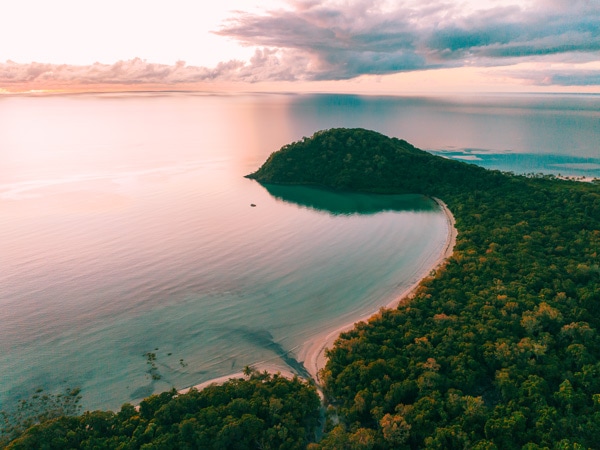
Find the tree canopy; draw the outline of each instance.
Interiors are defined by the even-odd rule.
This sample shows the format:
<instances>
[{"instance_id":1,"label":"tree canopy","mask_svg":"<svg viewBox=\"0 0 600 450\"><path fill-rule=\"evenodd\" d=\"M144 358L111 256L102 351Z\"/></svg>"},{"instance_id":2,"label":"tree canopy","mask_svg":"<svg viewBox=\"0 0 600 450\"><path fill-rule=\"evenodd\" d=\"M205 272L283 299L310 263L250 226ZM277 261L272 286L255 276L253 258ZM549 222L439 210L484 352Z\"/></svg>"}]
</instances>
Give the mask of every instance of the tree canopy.
<instances>
[{"instance_id":1,"label":"tree canopy","mask_svg":"<svg viewBox=\"0 0 600 450\"><path fill-rule=\"evenodd\" d=\"M183 395L174 390L151 396L142 401L138 409L129 404L124 404L119 412L101 411L86 412L80 416L60 416L33 426L9 444L7 449L161 449L303 449L314 438L320 415L320 400L314 384L295 378L290 380L277 374L273 375L251 371L248 379L232 379L221 385L211 385L200 391L193 389Z\"/></svg>"},{"instance_id":2,"label":"tree canopy","mask_svg":"<svg viewBox=\"0 0 600 450\"><path fill-rule=\"evenodd\" d=\"M388 137L370 130L341 128L319 131L312 136L282 147L279 151L273 153L257 171L246 176L263 183L302 184L312 184L330 188L364 192L401 194L406 193L439 195L444 192L443 188L451 187L469 190L483 189L492 184L503 183L507 180L497 172L492 172L474 165L439 157L418 149L403 140Z\"/></svg>"}]
</instances>

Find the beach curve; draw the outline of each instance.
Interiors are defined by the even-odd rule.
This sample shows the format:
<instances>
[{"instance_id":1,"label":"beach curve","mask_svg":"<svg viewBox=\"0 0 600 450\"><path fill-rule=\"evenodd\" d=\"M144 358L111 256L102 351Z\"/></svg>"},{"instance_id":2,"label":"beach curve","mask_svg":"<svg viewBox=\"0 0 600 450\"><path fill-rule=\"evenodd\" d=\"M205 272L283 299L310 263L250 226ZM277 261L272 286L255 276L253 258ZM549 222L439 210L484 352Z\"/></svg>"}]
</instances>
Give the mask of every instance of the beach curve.
<instances>
[{"instance_id":1,"label":"beach curve","mask_svg":"<svg viewBox=\"0 0 600 450\"><path fill-rule=\"evenodd\" d=\"M374 316L374 312L339 327L332 331L327 331L314 337L301 348L297 358L304 366L318 387L321 386L320 372L326 365L326 350L331 348L341 333L349 331L355 327L357 323L365 321ZM430 276L431 272L440 269L452 254L456 243L457 233L455 225L455 218L445 203L440 198L430 197L437 204L445 215L447 227L446 240L443 247L443 251L433 264L423 267L421 275L390 302L382 307L389 309L396 308L400 304L410 299L423 280ZM296 374L275 364L262 362L250 366L255 370L276 373L288 378L293 378ZM244 378L243 372L239 372L209 380L193 386L199 390L213 384L221 384L233 378ZM180 393L187 392L190 388L179 390Z\"/></svg>"},{"instance_id":2,"label":"beach curve","mask_svg":"<svg viewBox=\"0 0 600 450\"><path fill-rule=\"evenodd\" d=\"M320 372L325 366L326 362L326 358L325 354L327 349L331 348L341 333L349 331L355 327L357 323L368 320L375 314L370 314L365 316L344 325L332 331L327 332L317 336L304 346L304 348L298 356L298 360L303 362L304 366L318 385L323 381L320 378ZM408 300L412 297L423 280L428 277L431 272L439 269L445 264L448 258L452 255L458 233L455 224L455 218L445 203L439 198L431 197L438 205L445 214L447 226L447 234L443 252L441 254L430 267L424 268L422 275L398 295L397 294L391 302L382 307L389 309L397 308L400 304Z\"/></svg>"}]
</instances>

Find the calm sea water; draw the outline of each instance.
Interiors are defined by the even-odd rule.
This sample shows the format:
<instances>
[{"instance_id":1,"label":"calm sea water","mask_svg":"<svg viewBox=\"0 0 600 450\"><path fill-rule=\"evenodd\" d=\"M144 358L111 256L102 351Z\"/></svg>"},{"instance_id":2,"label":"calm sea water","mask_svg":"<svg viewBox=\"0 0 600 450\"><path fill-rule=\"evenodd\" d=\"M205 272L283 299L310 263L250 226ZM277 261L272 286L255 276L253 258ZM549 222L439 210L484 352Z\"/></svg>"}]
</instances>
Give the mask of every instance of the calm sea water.
<instances>
[{"instance_id":1,"label":"calm sea water","mask_svg":"<svg viewBox=\"0 0 600 450\"><path fill-rule=\"evenodd\" d=\"M38 388L57 393L68 387L82 387L83 408L113 408L174 386L180 388L241 370L245 365L266 362L285 368L313 337L378 309L419 277L444 246L446 219L431 201L419 196L382 197L331 193L307 188L276 189L243 178L282 145L325 128L340 126L369 128L406 139L418 147L504 170L600 176L600 96L537 96L440 99L347 96L138 94L34 97L0 97L0 406L8 407ZM155 361L148 361L147 353L155 353Z\"/></svg>"}]
</instances>

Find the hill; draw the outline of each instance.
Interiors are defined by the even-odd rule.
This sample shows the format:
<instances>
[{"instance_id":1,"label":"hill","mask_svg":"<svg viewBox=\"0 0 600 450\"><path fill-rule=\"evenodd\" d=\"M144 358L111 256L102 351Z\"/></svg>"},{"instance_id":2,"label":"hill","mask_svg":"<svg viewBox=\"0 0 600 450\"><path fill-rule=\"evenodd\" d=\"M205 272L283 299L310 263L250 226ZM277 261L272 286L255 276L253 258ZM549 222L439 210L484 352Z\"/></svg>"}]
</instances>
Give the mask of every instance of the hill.
<instances>
[{"instance_id":1,"label":"hill","mask_svg":"<svg viewBox=\"0 0 600 450\"><path fill-rule=\"evenodd\" d=\"M311 137L286 145L271 155L265 163L255 172L246 176L262 183L295 184L312 184L337 189L378 193L412 193L432 195L436 196L456 187L473 190L498 185L506 182L506 177L497 172L492 172L474 165L439 157L418 149L403 140L388 137L370 130L337 128L318 132Z\"/></svg>"}]
</instances>

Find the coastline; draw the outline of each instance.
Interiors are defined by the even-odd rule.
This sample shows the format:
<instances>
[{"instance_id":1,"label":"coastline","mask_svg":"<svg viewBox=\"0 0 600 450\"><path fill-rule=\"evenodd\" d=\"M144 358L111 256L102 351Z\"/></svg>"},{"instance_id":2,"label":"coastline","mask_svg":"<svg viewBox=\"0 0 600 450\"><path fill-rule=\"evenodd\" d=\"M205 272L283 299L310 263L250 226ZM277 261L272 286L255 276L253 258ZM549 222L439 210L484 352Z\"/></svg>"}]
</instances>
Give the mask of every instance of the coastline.
<instances>
[{"instance_id":1,"label":"coastline","mask_svg":"<svg viewBox=\"0 0 600 450\"><path fill-rule=\"evenodd\" d=\"M319 388L321 383L319 372L324 368L326 361L325 353L327 349L331 348L341 333L351 330L357 323L366 321L377 313L371 313L339 327L332 331L328 331L316 336L303 346L297 358L302 363ZM417 279L385 305L381 308L391 309L395 308L402 303L410 300L423 280L430 276L431 272L437 270L445 264L447 259L451 256L456 243L457 233L454 216L443 201L434 197L430 198L437 204L445 215L447 227L446 240L441 254L431 265L423 268L422 273ZM244 378L243 371L219 377L177 391L182 394L193 388L200 390L210 385L223 383L231 379ZM266 363L258 363L251 366L254 370L278 373L285 378L292 378L296 375L290 370L284 369L277 365Z\"/></svg>"},{"instance_id":2,"label":"coastline","mask_svg":"<svg viewBox=\"0 0 600 450\"><path fill-rule=\"evenodd\" d=\"M247 378L242 371L208 380L193 386L178 390L178 394L184 394L188 392L193 388L200 390L211 385L220 384L224 383L232 379ZM253 369L261 372L266 371L272 374L278 374L283 377L291 379L296 375L289 370L283 369L278 365L260 363L255 365L249 366Z\"/></svg>"},{"instance_id":3,"label":"coastline","mask_svg":"<svg viewBox=\"0 0 600 450\"><path fill-rule=\"evenodd\" d=\"M319 376L319 372L325 367L326 360L325 353L327 349L331 348L341 333L348 331L354 328L357 323L366 321L375 314L369 314L342 326L332 331L319 335L312 340L298 356L298 360L303 362L304 366L318 385L320 385L322 381ZM429 276L432 271L436 271L445 264L447 259L452 255L458 233L455 226L455 219L451 212L443 201L434 197L430 197L435 201L445 214L447 225L447 234L443 252L427 270L423 270L423 274L402 292L394 297L394 299L382 307L386 309L393 309L398 307L402 303L410 300L423 280Z\"/></svg>"}]
</instances>

